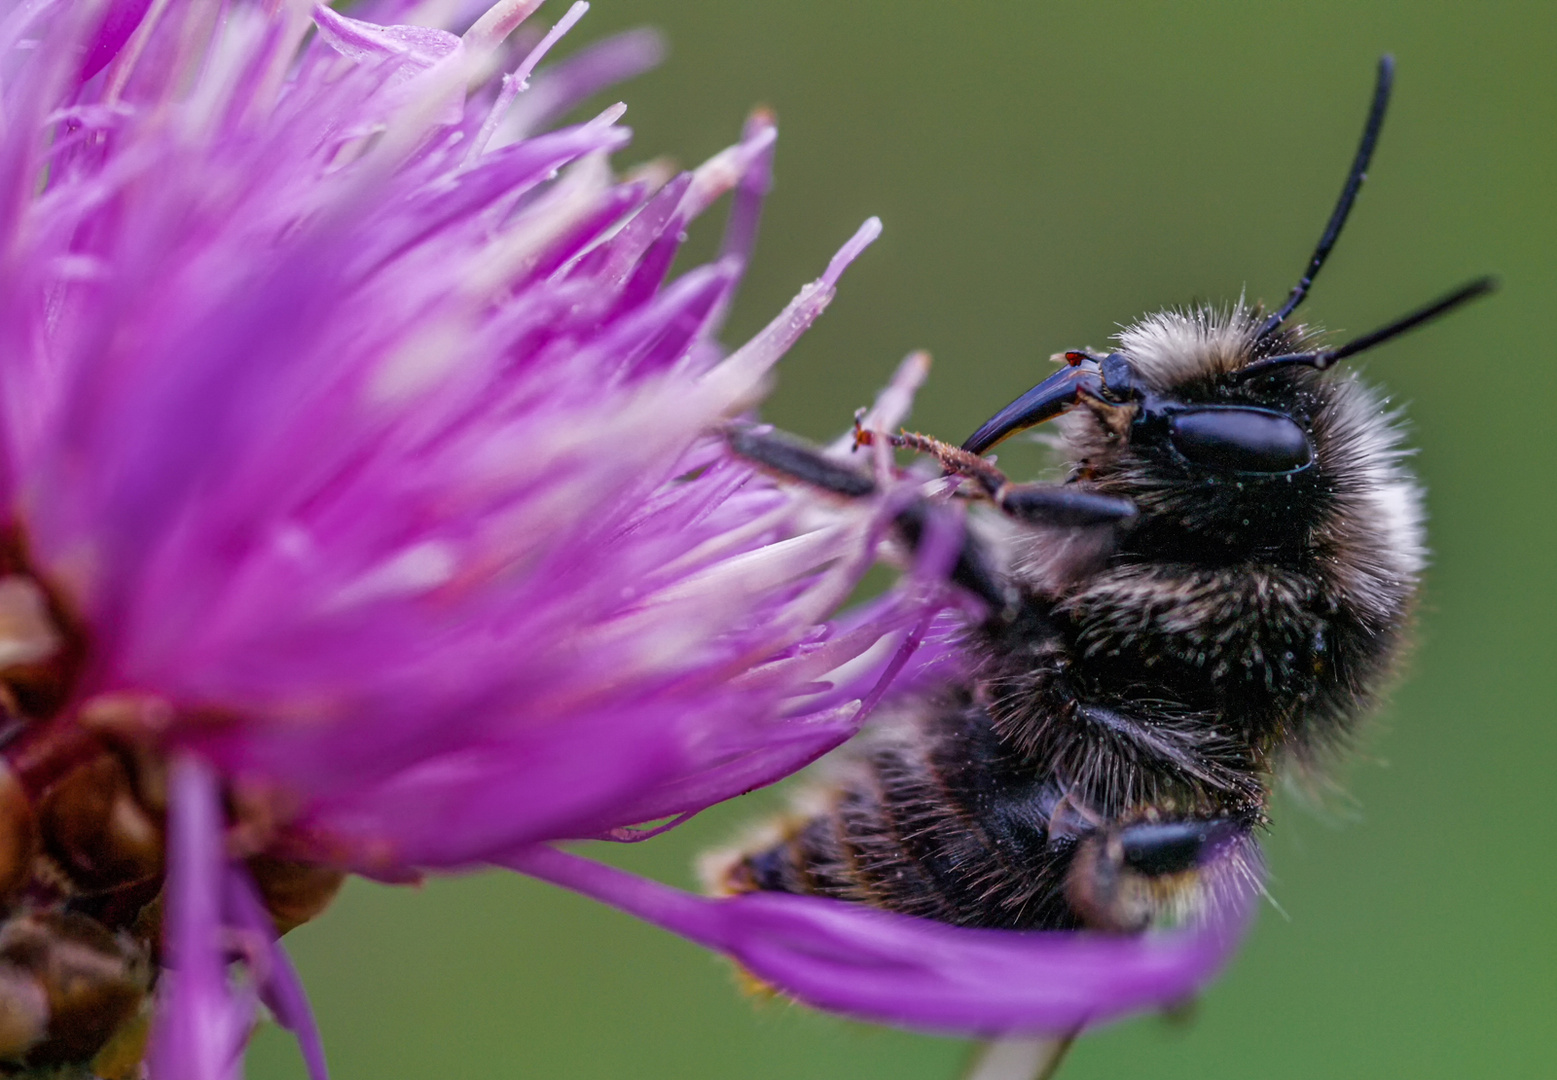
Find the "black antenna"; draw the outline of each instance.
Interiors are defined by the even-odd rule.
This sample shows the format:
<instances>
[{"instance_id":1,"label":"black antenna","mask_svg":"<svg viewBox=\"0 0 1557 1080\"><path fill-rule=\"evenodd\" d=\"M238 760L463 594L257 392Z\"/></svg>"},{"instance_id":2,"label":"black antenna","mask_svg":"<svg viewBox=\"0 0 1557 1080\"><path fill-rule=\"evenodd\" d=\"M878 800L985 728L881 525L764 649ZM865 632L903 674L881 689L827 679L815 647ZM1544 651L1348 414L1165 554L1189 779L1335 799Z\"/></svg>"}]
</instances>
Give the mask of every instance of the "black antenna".
<instances>
[{"instance_id":1,"label":"black antenna","mask_svg":"<svg viewBox=\"0 0 1557 1080\"><path fill-rule=\"evenodd\" d=\"M1338 202L1302 276L1284 304L1266 320L1257 337L1264 338L1273 332L1305 298L1315 277L1325 262L1348 217L1366 174L1380 132L1391 94L1394 70L1394 58L1386 53L1379 61L1372 103L1359 146Z\"/></svg>"},{"instance_id":2,"label":"black antenna","mask_svg":"<svg viewBox=\"0 0 1557 1080\"><path fill-rule=\"evenodd\" d=\"M1262 374L1274 368L1289 365L1302 365L1324 370L1340 360L1364 351L1406 332L1496 288L1497 282L1494 277L1486 276L1472 281L1452 292L1397 320L1336 348L1270 357L1254 361L1233 374L1237 382Z\"/></svg>"}]
</instances>

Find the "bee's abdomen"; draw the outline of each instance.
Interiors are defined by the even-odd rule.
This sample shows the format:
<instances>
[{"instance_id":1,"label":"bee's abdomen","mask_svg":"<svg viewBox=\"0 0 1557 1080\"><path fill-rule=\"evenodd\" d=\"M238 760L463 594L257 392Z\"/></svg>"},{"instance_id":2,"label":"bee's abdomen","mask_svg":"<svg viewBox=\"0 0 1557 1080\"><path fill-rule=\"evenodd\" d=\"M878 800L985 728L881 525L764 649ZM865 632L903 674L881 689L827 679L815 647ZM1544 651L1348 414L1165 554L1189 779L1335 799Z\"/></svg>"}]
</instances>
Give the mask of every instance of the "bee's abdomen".
<instances>
[{"instance_id":1,"label":"bee's abdomen","mask_svg":"<svg viewBox=\"0 0 1557 1080\"><path fill-rule=\"evenodd\" d=\"M832 786L813 792L809 811L783 820L754 845L724 859L715 869L715 886L725 892L774 891L830 897L955 924L1031 928L1076 926L1076 919L1063 897L1063 878L1073 850L1070 840L1050 841L1045 793L1030 770L1021 768L993 735L988 718L974 706L962 703L907 723L841 772Z\"/></svg>"}]
</instances>

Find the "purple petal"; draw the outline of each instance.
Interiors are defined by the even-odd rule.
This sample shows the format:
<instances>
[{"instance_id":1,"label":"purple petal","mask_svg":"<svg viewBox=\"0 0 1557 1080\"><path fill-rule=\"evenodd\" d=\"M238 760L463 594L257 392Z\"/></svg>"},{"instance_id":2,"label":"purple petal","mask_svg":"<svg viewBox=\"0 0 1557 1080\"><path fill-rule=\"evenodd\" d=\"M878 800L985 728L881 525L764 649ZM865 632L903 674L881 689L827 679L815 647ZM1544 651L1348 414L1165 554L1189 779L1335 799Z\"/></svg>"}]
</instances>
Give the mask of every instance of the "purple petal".
<instances>
[{"instance_id":1,"label":"purple petal","mask_svg":"<svg viewBox=\"0 0 1557 1080\"><path fill-rule=\"evenodd\" d=\"M749 894L722 901L698 897L544 846L508 856L502 864L605 902L699 944L726 953L759 978L807 1004L860 1019L941 1033L996 1037L1023 1034L1062 1035L1138 1012L1171 1007L1193 997L1229 960L1252 917L1254 890L1244 888L1205 929L1130 937L1078 932L1025 932L966 929L836 901L780 894Z\"/></svg>"},{"instance_id":2,"label":"purple petal","mask_svg":"<svg viewBox=\"0 0 1557 1080\"><path fill-rule=\"evenodd\" d=\"M878 218L870 217L833 257L822 277L809 285L776 317L761 331L732 355L716 374L720 380L736 386L751 385L772 367L826 309L835 295L837 283L844 271L882 232L882 224Z\"/></svg>"},{"instance_id":3,"label":"purple petal","mask_svg":"<svg viewBox=\"0 0 1557 1080\"><path fill-rule=\"evenodd\" d=\"M285 950L275 938L275 924L260 899L246 869L234 863L226 868L223 884L223 899L228 921L243 932L263 951L258 976L260 998L282 1026L295 1034L311 1080L329 1080L322 1040L303 985Z\"/></svg>"},{"instance_id":4,"label":"purple petal","mask_svg":"<svg viewBox=\"0 0 1557 1080\"><path fill-rule=\"evenodd\" d=\"M614 826L641 819L624 818L620 807L673 772L680 763L677 742L664 734L675 729L676 717L668 711L655 723L627 726L618 717L582 718L556 730L534 732L505 744L475 745L451 754L429 758L385 782L320 799L300 827L326 845L321 853L335 862L378 875L395 866L468 866L519 841L589 833L602 818Z\"/></svg>"},{"instance_id":5,"label":"purple petal","mask_svg":"<svg viewBox=\"0 0 1557 1080\"><path fill-rule=\"evenodd\" d=\"M585 0L577 0L566 13L528 54L516 70L503 78L499 91L477 135L472 140L466 155L467 163L472 162L486 150L499 125L518 94L528 88L528 81L535 68L550 50L587 12L589 5Z\"/></svg>"},{"instance_id":6,"label":"purple petal","mask_svg":"<svg viewBox=\"0 0 1557 1080\"><path fill-rule=\"evenodd\" d=\"M225 860L219 784L212 768L190 755L180 755L172 762L169 785L167 912L164 933L166 966L160 978L149 1058L152 1080L218 1080L237 1076L251 1016L228 982L223 948L222 887Z\"/></svg>"},{"instance_id":7,"label":"purple petal","mask_svg":"<svg viewBox=\"0 0 1557 1080\"><path fill-rule=\"evenodd\" d=\"M761 148L744 171L736 189L720 251L720 260L736 260L743 270L749 265L755 247L763 204L771 187L776 130L771 113L759 109L749 117L743 131L742 142L748 144L760 142ZM713 319L712 332L717 333L730 309L727 304Z\"/></svg>"},{"instance_id":8,"label":"purple petal","mask_svg":"<svg viewBox=\"0 0 1557 1080\"><path fill-rule=\"evenodd\" d=\"M607 834L622 824L652 821L674 815L683 822L707 807L780 781L810 764L856 735L867 713L858 703L853 703L822 714L806 716L803 721L787 725L773 724L768 730L758 729L745 733L746 749L721 754L719 759L698 761L680 777L662 778L637 799L615 798L608 806L609 813L594 823L579 821L566 835L585 837ZM644 837L628 834L634 842Z\"/></svg>"},{"instance_id":9,"label":"purple petal","mask_svg":"<svg viewBox=\"0 0 1557 1080\"><path fill-rule=\"evenodd\" d=\"M656 67L663 59L666 49L663 37L653 30L641 29L626 32L584 48L569 58L538 73L530 90L518 99L511 110L507 123L509 138L527 135L554 120L598 91L630 79Z\"/></svg>"},{"instance_id":10,"label":"purple petal","mask_svg":"<svg viewBox=\"0 0 1557 1080\"><path fill-rule=\"evenodd\" d=\"M926 616L900 643L864 698L826 712L809 711L803 718L759 728L733 730L719 744L723 757L696 759L696 766L681 778L657 783L648 797L636 802L620 802L612 808L618 818L628 821L650 821L676 814L683 821L708 807L778 782L811 764L855 736L923 642L933 616ZM587 829L574 835L591 835ZM634 842L643 838L632 834Z\"/></svg>"},{"instance_id":11,"label":"purple petal","mask_svg":"<svg viewBox=\"0 0 1557 1080\"><path fill-rule=\"evenodd\" d=\"M88 81L112 61L141 23L151 5L151 0L110 0L106 5L95 35L90 38L83 59L79 75L80 82Z\"/></svg>"},{"instance_id":12,"label":"purple petal","mask_svg":"<svg viewBox=\"0 0 1557 1080\"><path fill-rule=\"evenodd\" d=\"M402 61L408 69L416 71L426 70L453 53L460 45L459 37L442 29L420 26L383 26L342 16L322 4L314 8L314 19L322 38L349 59L360 62L372 62L394 59Z\"/></svg>"},{"instance_id":13,"label":"purple petal","mask_svg":"<svg viewBox=\"0 0 1557 1080\"><path fill-rule=\"evenodd\" d=\"M577 0L528 54L511 76L521 91L527 87L529 78L540 62L555 44L572 29L589 9L589 4L583 0Z\"/></svg>"},{"instance_id":14,"label":"purple petal","mask_svg":"<svg viewBox=\"0 0 1557 1080\"><path fill-rule=\"evenodd\" d=\"M744 172L738 187L721 248L721 256L739 258L743 264L748 262L754 250L763 203L772 185L772 177L775 141L765 133L776 131L772 115L763 109L748 118L743 134L743 143L763 139L763 149Z\"/></svg>"}]
</instances>

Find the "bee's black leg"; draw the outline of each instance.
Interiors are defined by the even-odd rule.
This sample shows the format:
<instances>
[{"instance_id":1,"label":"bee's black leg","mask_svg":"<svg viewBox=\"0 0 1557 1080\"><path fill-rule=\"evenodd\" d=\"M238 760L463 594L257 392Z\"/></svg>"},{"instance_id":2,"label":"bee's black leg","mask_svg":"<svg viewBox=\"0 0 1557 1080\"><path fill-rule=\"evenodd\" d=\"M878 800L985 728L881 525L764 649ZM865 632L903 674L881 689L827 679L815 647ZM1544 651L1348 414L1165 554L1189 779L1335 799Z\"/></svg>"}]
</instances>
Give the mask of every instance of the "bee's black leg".
<instances>
[{"instance_id":1,"label":"bee's black leg","mask_svg":"<svg viewBox=\"0 0 1557 1080\"><path fill-rule=\"evenodd\" d=\"M1119 863L1124 869L1151 877L1156 877L1188 872L1220 854L1228 844L1247 831L1243 822L1228 818L1149 821L1128 826L1116 832Z\"/></svg>"},{"instance_id":2,"label":"bee's black leg","mask_svg":"<svg viewBox=\"0 0 1557 1080\"><path fill-rule=\"evenodd\" d=\"M1015 589L996 568L996 563L985 542L964 528L960 550L948 576L953 583L984 601L995 616L1008 617L1014 612L1018 597ZM898 533L911 550L917 550L925 530L928 510L924 502L911 505L897 515L894 522Z\"/></svg>"},{"instance_id":3,"label":"bee's black leg","mask_svg":"<svg viewBox=\"0 0 1557 1080\"><path fill-rule=\"evenodd\" d=\"M1070 485L1016 484L987 460L927 436L905 433L890 437L893 443L935 456L949 472L974 479L997 507L1013 519L1030 525L1068 528L1129 527L1137 514L1131 500L1102 495ZM784 432L731 424L724 433L733 452L770 473L832 495L853 499L868 497L879 490L872 475L827 455L819 448ZM960 553L950 575L952 581L989 604L992 613L1006 618L1013 612L1017 597L1013 587L996 568L997 563L985 543L966 531ZM909 506L896 519L897 532L912 551L917 549L925 526L926 508L922 503ZM876 436L863 428L855 435L860 445L870 445Z\"/></svg>"},{"instance_id":4,"label":"bee's black leg","mask_svg":"<svg viewBox=\"0 0 1557 1080\"><path fill-rule=\"evenodd\" d=\"M828 456L818 448L784 432L732 425L725 432L727 442L734 453L767 471L829 493L847 498L862 498L876 493L877 487L872 475Z\"/></svg>"},{"instance_id":5,"label":"bee's black leg","mask_svg":"<svg viewBox=\"0 0 1557 1080\"><path fill-rule=\"evenodd\" d=\"M929 436L905 431L896 435L882 436L860 428L856 433L856 441L866 446L883 436L895 447L906 448L935 457L950 474L973 479L997 507L1016 520L1031 525L1067 528L1128 527L1136 518L1136 508L1131 500L1097 493L1069 484L1014 483L988 459Z\"/></svg>"},{"instance_id":6,"label":"bee's black leg","mask_svg":"<svg viewBox=\"0 0 1557 1080\"><path fill-rule=\"evenodd\" d=\"M1086 490L1073 485L1029 484L1007 483L993 494L992 499L999 508L1014 519L1030 524L1060 527L1127 527L1134 521L1137 512L1133 501Z\"/></svg>"},{"instance_id":7,"label":"bee's black leg","mask_svg":"<svg viewBox=\"0 0 1557 1080\"><path fill-rule=\"evenodd\" d=\"M878 490L872 476L825 454L822 450L791 435L775 431L761 431L748 427L730 426L725 435L733 452L768 472L830 494L852 499L867 497ZM1015 604L1015 592L996 569L996 563L984 543L964 529L961 547L949 576L954 583L983 600L993 611L1004 614ZM927 525L928 507L919 501L900 511L894 521L896 533L912 552L917 550Z\"/></svg>"},{"instance_id":8,"label":"bee's black leg","mask_svg":"<svg viewBox=\"0 0 1557 1080\"><path fill-rule=\"evenodd\" d=\"M1135 931L1150 925L1156 916L1172 911L1178 901L1198 890L1206 867L1222 857L1233 855L1236 847L1247 838L1254 824L1247 818L1221 817L1208 819L1186 818L1139 822L1098 832L1085 838L1078 847L1067 876L1066 897L1087 924L1108 930Z\"/></svg>"}]
</instances>

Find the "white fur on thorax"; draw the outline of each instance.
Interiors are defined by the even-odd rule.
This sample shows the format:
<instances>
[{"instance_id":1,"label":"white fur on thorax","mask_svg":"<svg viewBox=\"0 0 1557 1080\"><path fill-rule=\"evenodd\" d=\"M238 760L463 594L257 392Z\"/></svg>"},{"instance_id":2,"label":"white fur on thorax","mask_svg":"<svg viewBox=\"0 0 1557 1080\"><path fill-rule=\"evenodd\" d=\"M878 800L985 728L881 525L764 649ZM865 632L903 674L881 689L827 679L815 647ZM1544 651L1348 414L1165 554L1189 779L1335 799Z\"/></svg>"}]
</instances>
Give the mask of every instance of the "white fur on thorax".
<instances>
[{"instance_id":1,"label":"white fur on thorax","mask_svg":"<svg viewBox=\"0 0 1557 1080\"><path fill-rule=\"evenodd\" d=\"M1316 530L1316 536L1335 556L1332 575L1356 603L1374 608L1378 615L1386 615L1388 586L1413 585L1427 564L1423 491L1404 463L1412 451L1405 447L1401 414L1354 374L1333 378L1334 404L1324 415L1321 452L1334 463L1330 469L1336 480L1336 508L1330 519Z\"/></svg>"},{"instance_id":2,"label":"white fur on thorax","mask_svg":"<svg viewBox=\"0 0 1557 1080\"><path fill-rule=\"evenodd\" d=\"M1147 315L1115 336L1121 352L1131 360L1134 371L1149 388L1161 392L1198 378L1223 374L1240 368L1247 362L1262 321L1241 299L1231 310L1202 306L1187 311L1170 309Z\"/></svg>"}]
</instances>

